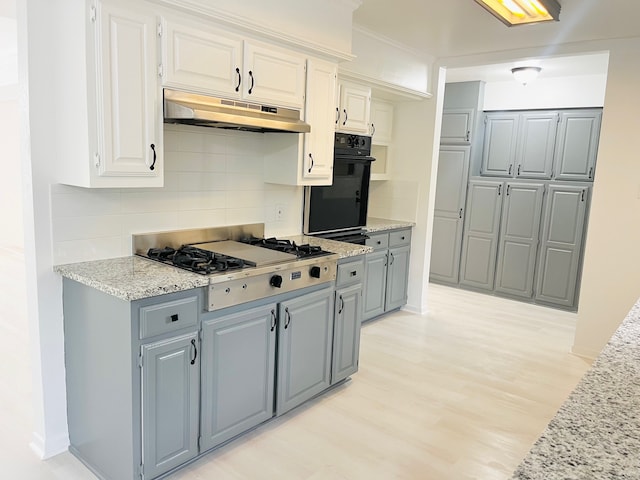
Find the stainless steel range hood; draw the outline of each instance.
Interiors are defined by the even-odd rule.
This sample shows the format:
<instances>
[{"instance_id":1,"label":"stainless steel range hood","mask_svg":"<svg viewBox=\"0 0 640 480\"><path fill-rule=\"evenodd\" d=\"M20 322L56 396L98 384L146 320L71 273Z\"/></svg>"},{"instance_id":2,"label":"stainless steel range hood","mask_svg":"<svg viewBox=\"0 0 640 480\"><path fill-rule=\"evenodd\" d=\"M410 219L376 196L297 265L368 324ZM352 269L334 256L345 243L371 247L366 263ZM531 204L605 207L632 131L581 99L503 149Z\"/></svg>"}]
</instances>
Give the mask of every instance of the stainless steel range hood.
<instances>
[{"instance_id":1,"label":"stainless steel range hood","mask_svg":"<svg viewBox=\"0 0 640 480\"><path fill-rule=\"evenodd\" d=\"M279 132L306 133L310 132L310 126L300 119L300 111L298 110L225 99L209 96L165 89L164 94L164 122L184 124L260 132Z\"/></svg>"}]
</instances>

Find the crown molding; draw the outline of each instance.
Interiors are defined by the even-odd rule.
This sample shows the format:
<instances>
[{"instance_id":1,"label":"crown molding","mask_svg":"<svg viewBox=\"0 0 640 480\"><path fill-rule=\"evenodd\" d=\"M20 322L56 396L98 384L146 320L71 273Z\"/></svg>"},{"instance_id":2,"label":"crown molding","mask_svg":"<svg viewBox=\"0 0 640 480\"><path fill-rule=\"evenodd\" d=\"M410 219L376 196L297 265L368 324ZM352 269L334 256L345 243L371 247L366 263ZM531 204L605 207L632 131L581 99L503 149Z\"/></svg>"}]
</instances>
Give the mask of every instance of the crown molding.
<instances>
[{"instance_id":1,"label":"crown molding","mask_svg":"<svg viewBox=\"0 0 640 480\"><path fill-rule=\"evenodd\" d=\"M420 100L432 98L432 94L428 92L424 92L411 89L394 84L363 74L345 71L339 67L338 75L342 79L350 80L366 84L371 86L373 90L380 92L384 97L401 98L408 100Z\"/></svg>"},{"instance_id":2,"label":"crown molding","mask_svg":"<svg viewBox=\"0 0 640 480\"><path fill-rule=\"evenodd\" d=\"M297 37L269 28L265 25L235 14L205 5L201 0L149 0L155 3L207 18L229 27L255 35L256 34L290 47L303 50L339 61L353 61L356 57L352 53L327 47L323 45ZM361 4L363 0L334 0L356 8Z\"/></svg>"}]
</instances>

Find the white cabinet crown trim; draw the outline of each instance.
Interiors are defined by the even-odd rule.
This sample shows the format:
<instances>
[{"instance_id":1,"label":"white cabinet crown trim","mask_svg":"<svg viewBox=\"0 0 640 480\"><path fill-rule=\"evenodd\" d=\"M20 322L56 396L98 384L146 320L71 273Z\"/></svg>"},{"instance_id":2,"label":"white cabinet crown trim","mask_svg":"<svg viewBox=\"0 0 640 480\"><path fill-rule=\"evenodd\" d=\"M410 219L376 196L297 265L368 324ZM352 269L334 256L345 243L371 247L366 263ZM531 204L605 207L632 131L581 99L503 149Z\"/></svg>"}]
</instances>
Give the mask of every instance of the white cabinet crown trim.
<instances>
[{"instance_id":1,"label":"white cabinet crown trim","mask_svg":"<svg viewBox=\"0 0 640 480\"><path fill-rule=\"evenodd\" d=\"M244 32L261 36L268 40L279 42L287 47L292 47L299 51L304 51L342 61L351 61L356 58L352 53L334 49L323 45L268 28L263 24L254 22L243 17L206 5L200 0L151 0L152 2L174 8L211 19ZM354 10L362 3L357 0L342 0Z\"/></svg>"}]
</instances>

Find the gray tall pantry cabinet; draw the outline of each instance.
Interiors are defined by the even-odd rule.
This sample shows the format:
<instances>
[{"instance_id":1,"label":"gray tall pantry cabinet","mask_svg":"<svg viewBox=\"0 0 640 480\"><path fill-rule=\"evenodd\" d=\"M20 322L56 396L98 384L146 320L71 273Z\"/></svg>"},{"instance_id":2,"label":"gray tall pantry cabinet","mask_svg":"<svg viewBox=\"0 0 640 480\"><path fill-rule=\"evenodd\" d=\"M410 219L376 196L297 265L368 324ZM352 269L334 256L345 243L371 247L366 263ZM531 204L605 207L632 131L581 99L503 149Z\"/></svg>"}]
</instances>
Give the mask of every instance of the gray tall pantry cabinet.
<instances>
[{"instance_id":1,"label":"gray tall pantry cabinet","mask_svg":"<svg viewBox=\"0 0 640 480\"><path fill-rule=\"evenodd\" d=\"M460 167L452 151L464 145L446 145L453 139L459 143L461 137L452 134L452 125L464 125L459 119L445 119L447 111L445 106L436 192L431 260L430 280L562 308L576 309L584 234L587 222L590 187L594 177L601 116L601 109L579 109L485 112L480 123L483 134L471 133L471 138L483 138L478 149L472 144L468 171ZM457 213L462 226L462 239L459 256L454 206L461 192L461 183L464 187ZM462 115L458 110L453 117Z\"/></svg>"}]
</instances>

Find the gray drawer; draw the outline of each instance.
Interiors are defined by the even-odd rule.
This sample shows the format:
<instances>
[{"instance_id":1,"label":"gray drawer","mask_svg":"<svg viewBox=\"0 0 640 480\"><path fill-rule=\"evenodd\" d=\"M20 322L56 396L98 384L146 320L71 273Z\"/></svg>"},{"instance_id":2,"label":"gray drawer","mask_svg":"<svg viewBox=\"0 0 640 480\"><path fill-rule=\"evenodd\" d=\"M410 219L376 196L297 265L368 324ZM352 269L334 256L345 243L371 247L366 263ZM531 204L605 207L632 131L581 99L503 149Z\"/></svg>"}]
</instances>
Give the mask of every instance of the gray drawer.
<instances>
[{"instance_id":1,"label":"gray drawer","mask_svg":"<svg viewBox=\"0 0 640 480\"><path fill-rule=\"evenodd\" d=\"M140 323L140 339L147 338L192 326L196 327L198 320L198 296L192 296L167 302L140 307L139 311Z\"/></svg>"},{"instance_id":2,"label":"gray drawer","mask_svg":"<svg viewBox=\"0 0 640 480\"><path fill-rule=\"evenodd\" d=\"M377 234L373 234L369 235L370 238L366 240L366 245L372 247L376 250L388 248L389 242L389 237L388 233L381 233Z\"/></svg>"},{"instance_id":3,"label":"gray drawer","mask_svg":"<svg viewBox=\"0 0 640 480\"><path fill-rule=\"evenodd\" d=\"M337 269L336 286L339 287L358 282L362 282L364 275L364 263L363 258L359 260L337 265Z\"/></svg>"},{"instance_id":4,"label":"gray drawer","mask_svg":"<svg viewBox=\"0 0 640 480\"><path fill-rule=\"evenodd\" d=\"M394 247L406 245L409 245L411 241L411 232L410 228L405 230L395 231L389 233L389 247Z\"/></svg>"}]
</instances>

